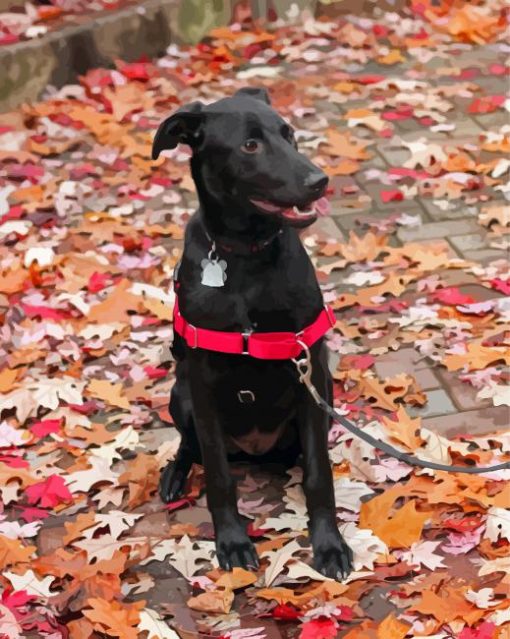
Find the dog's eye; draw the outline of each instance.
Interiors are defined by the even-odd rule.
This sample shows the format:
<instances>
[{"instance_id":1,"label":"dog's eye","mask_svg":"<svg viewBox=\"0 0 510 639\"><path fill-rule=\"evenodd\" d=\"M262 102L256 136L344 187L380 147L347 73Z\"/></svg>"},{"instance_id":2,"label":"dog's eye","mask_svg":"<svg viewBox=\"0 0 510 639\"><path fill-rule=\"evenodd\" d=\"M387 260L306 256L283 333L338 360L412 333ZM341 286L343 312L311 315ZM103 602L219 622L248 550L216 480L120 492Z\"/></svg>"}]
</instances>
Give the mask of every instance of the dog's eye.
<instances>
[{"instance_id":1,"label":"dog's eye","mask_svg":"<svg viewBox=\"0 0 510 639\"><path fill-rule=\"evenodd\" d=\"M240 149L245 152L250 154L259 153L262 149L262 142L255 139L247 139L243 144Z\"/></svg>"}]
</instances>

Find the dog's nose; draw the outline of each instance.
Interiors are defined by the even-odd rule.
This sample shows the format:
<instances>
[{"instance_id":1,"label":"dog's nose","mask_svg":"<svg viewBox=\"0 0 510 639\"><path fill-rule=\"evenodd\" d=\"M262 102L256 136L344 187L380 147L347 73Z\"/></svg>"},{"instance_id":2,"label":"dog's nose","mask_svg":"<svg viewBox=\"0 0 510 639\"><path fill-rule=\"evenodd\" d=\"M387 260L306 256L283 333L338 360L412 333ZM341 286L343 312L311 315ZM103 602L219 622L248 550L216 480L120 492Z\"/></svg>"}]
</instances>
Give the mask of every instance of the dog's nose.
<instances>
[{"instance_id":1,"label":"dog's nose","mask_svg":"<svg viewBox=\"0 0 510 639\"><path fill-rule=\"evenodd\" d=\"M323 191L327 185L329 180L327 176L321 171L316 171L310 174L304 179L304 184L308 189L314 193L318 193Z\"/></svg>"}]
</instances>

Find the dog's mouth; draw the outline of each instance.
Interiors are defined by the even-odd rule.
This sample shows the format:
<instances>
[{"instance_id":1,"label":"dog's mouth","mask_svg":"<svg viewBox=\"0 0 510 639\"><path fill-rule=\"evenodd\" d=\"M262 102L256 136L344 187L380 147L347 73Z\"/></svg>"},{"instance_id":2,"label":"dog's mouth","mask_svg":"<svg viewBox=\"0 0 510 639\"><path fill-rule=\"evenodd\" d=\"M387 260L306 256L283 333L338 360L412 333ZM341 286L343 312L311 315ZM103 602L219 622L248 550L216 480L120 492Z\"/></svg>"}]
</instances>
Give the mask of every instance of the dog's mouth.
<instances>
[{"instance_id":1,"label":"dog's mouth","mask_svg":"<svg viewBox=\"0 0 510 639\"><path fill-rule=\"evenodd\" d=\"M303 206L299 206L288 204L280 204L267 200L251 198L250 202L261 211L268 214L277 215L287 220L294 225L308 224L316 220L318 216L323 216L328 214L330 210L329 202L326 197L321 197L316 200L310 202Z\"/></svg>"}]
</instances>

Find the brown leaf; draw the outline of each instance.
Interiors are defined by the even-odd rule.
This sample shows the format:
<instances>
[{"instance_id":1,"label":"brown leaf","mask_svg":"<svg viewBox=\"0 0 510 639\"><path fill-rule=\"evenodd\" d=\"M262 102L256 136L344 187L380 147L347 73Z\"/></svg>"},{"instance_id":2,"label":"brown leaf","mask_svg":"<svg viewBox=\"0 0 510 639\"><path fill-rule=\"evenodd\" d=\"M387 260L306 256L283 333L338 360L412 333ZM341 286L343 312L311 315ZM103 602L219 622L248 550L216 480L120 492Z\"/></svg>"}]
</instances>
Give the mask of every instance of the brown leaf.
<instances>
[{"instance_id":1,"label":"brown leaf","mask_svg":"<svg viewBox=\"0 0 510 639\"><path fill-rule=\"evenodd\" d=\"M230 589L226 589L202 593L195 597L191 597L187 602L188 607L194 610L211 613L229 613L234 599L234 594Z\"/></svg>"}]
</instances>

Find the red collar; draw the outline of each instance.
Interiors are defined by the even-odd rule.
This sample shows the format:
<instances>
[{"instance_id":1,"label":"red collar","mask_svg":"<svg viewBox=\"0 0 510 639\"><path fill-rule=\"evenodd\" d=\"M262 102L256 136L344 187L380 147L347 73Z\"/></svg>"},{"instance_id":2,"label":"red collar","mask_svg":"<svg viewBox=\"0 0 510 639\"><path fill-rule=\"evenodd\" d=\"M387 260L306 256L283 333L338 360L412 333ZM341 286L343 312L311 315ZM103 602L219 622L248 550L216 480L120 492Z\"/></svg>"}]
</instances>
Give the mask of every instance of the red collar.
<instances>
[{"instance_id":1,"label":"red collar","mask_svg":"<svg viewBox=\"0 0 510 639\"><path fill-rule=\"evenodd\" d=\"M254 332L248 333L219 331L195 327L184 319L179 311L177 294L176 294L173 313L174 329L186 342L192 348L197 348L230 354L247 355L261 359L289 359L298 356L304 348L299 344L300 340L309 347L325 334L330 328L334 327L336 320L332 309L326 305L315 320L308 326L297 333L289 332Z\"/></svg>"}]
</instances>

